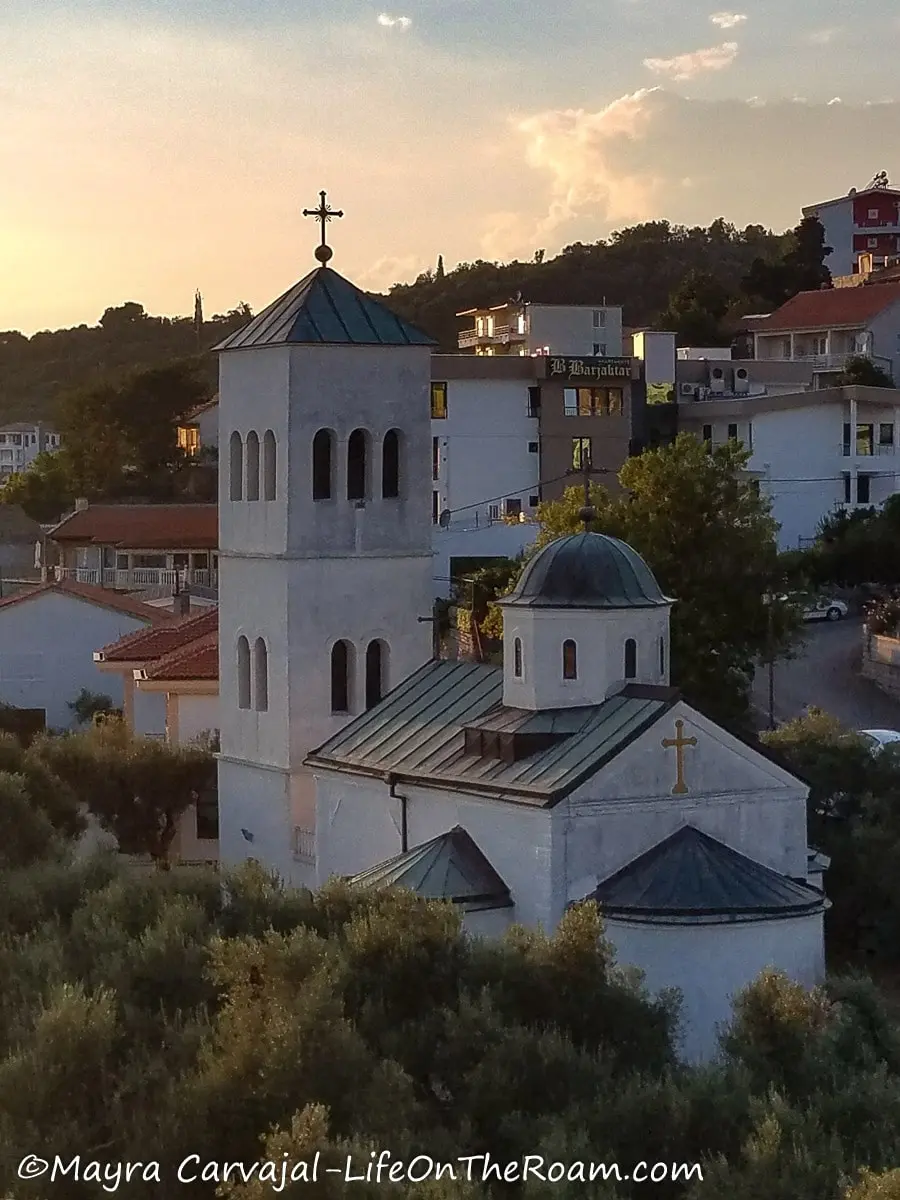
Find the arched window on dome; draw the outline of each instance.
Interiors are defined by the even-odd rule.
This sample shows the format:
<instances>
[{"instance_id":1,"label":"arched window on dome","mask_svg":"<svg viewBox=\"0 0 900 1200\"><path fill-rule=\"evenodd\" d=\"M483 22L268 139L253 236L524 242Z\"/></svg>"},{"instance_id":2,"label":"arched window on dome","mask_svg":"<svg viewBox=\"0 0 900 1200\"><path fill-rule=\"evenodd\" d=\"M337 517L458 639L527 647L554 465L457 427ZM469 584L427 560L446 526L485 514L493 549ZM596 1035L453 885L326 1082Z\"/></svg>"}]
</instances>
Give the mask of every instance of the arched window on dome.
<instances>
[{"instance_id":1,"label":"arched window on dome","mask_svg":"<svg viewBox=\"0 0 900 1200\"><path fill-rule=\"evenodd\" d=\"M566 680L573 680L577 679L577 648L574 640L568 639L564 641L562 650L563 658L563 678Z\"/></svg>"},{"instance_id":2,"label":"arched window on dome","mask_svg":"<svg viewBox=\"0 0 900 1200\"><path fill-rule=\"evenodd\" d=\"M312 489L314 501L331 499L333 492L333 436L331 431L327 429L320 429L314 436L312 446Z\"/></svg>"},{"instance_id":3,"label":"arched window on dome","mask_svg":"<svg viewBox=\"0 0 900 1200\"><path fill-rule=\"evenodd\" d=\"M637 647L635 639L630 638L625 641L624 652L624 675L625 679L635 679L637 672Z\"/></svg>"},{"instance_id":4,"label":"arched window on dome","mask_svg":"<svg viewBox=\"0 0 900 1200\"><path fill-rule=\"evenodd\" d=\"M251 686L250 649L248 639L244 636L239 636L237 643L237 674L238 708L243 709L249 709L251 705Z\"/></svg>"},{"instance_id":5,"label":"arched window on dome","mask_svg":"<svg viewBox=\"0 0 900 1200\"><path fill-rule=\"evenodd\" d=\"M352 677L354 657L352 644L344 640L339 640L333 645L331 653L331 709L333 713L347 713L351 712L352 692Z\"/></svg>"},{"instance_id":6,"label":"arched window on dome","mask_svg":"<svg viewBox=\"0 0 900 1200\"><path fill-rule=\"evenodd\" d=\"M231 501L241 501L243 494L243 447L241 435L238 431L233 431L230 436L229 449L229 497Z\"/></svg>"},{"instance_id":7,"label":"arched window on dome","mask_svg":"<svg viewBox=\"0 0 900 1200\"><path fill-rule=\"evenodd\" d=\"M268 656L266 642L260 637L256 639L254 650L254 677L255 709L260 712L268 712Z\"/></svg>"},{"instance_id":8,"label":"arched window on dome","mask_svg":"<svg viewBox=\"0 0 900 1200\"><path fill-rule=\"evenodd\" d=\"M523 664L522 643L520 637L515 637L513 644L513 673L515 678L519 679L523 679Z\"/></svg>"},{"instance_id":9,"label":"arched window on dome","mask_svg":"<svg viewBox=\"0 0 900 1200\"><path fill-rule=\"evenodd\" d=\"M385 434L382 445L382 498L398 498L400 494L400 433L395 429L391 429Z\"/></svg>"},{"instance_id":10,"label":"arched window on dome","mask_svg":"<svg viewBox=\"0 0 900 1200\"><path fill-rule=\"evenodd\" d=\"M269 502L276 500L276 484L277 450L274 432L270 429L265 432L263 440L263 500Z\"/></svg>"},{"instance_id":11,"label":"arched window on dome","mask_svg":"<svg viewBox=\"0 0 900 1200\"><path fill-rule=\"evenodd\" d=\"M247 462L246 467L246 497L248 501L258 501L260 493L260 444L258 434L254 431L250 431L247 436L246 445Z\"/></svg>"}]
</instances>

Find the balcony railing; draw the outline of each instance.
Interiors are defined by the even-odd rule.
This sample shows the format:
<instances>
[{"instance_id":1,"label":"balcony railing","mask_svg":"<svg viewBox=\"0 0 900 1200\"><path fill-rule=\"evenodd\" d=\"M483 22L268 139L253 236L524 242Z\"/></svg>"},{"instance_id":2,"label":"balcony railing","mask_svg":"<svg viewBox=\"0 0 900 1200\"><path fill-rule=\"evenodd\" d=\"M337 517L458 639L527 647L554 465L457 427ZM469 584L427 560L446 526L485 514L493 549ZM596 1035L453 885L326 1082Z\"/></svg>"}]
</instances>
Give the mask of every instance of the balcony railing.
<instances>
[{"instance_id":1,"label":"balcony railing","mask_svg":"<svg viewBox=\"0 0 900 1200\"><path fill-rule=\"evenodd\" d=\"M478 344L479 340L483 340L483 336L478 334L475 329L471 329L458 333L458 348L464 349Z\"/></svg>"},{"instance_id":2,"label":"balcony railing","mask_svg":"<svg viewBox=\"0 0 900 1200\"><path fill-rule=\"evenodd\" d=\"M55 566L53 570L55 582L66 580L123 590L157 587L188 587L193 585L211 588L217 587L217 571L198 569L143 568L118 569L110 568L98 569Z\"/></svg>"},{"instance_id":3,"label":"balcony railing","mask_svg":"<svg viewBox=\"0 0 900 1200\"><path fill-rule=\"evenodd\" d=\"M293 856L295 860L308 863L316 863L316 848L315 831L300 827L294 827L293 834Z\"/></svg>"},{"instance_id":4,"label":"balcony railing","mask_svg":"<svg viewBox=\"0 0 900 1200\"><path fill-rule=\"evenodd\" d=\"M896 448L893 444L858 445L854 448L849 443L842 443L841 452L843 457L858 457L863 458L887 456L896 456Z\"/></svg>"}]
</instances>

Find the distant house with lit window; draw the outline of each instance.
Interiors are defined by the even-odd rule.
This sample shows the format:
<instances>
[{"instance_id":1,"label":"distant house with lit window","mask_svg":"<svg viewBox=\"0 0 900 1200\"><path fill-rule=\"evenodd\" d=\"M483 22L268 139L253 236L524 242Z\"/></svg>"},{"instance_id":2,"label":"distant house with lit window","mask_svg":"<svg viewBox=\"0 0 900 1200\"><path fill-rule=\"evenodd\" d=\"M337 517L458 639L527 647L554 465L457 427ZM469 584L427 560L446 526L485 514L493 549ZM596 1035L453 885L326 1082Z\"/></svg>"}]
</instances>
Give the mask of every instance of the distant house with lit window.
<instances>
[{"instance_id":1,"label":"distant house with lit window","mask_svg":"<svg viewBox=\"0 0 900 1200\"><path fill-rule=\"evenodd\" d=\"M38 454L57 450L60 446L60 435L42 423L26 422L16 422L0 426L0 479L28 469Z\"/></svg>"},{"instance_id":2,"label":"distant house with lit window","mask_svg":"<svg viewBox=\"0 0 900 1200\"><path fill-rule=\"evenodd\" d=\"M218 396L215 396L189 413L177 428L177 446L190 458L196 458L205 450L218 449Z\"/></svg>"}]
</instances>

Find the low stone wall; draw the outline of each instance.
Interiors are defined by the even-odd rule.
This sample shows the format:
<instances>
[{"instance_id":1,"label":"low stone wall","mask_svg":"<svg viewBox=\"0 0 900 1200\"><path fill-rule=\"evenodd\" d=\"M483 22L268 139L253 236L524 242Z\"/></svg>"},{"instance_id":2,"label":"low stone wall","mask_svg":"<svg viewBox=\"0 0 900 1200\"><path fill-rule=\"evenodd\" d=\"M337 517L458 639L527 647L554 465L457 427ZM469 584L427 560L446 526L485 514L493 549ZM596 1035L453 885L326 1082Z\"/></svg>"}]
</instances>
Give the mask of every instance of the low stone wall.
<instances>
[{"instance_id":1,"label":"low stone wall","mask_svg":"<svg viewBox=\"0 0 900 1200\"><path fill-rule=\"evenodd\" d=\"M900 639L883 635L870 634L864 629L861 674L893 697L900 699Z\"/></svg>"}]
</instances>

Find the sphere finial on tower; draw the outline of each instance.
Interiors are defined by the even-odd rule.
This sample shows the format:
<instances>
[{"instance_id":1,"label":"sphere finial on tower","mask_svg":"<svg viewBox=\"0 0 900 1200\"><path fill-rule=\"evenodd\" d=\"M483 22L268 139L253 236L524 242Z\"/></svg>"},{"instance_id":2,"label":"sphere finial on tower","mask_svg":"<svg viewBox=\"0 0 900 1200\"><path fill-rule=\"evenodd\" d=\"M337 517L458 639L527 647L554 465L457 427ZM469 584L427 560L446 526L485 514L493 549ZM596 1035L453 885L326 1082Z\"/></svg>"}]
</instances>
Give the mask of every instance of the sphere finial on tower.
<instances>
[{"instance_id":1,"label":"sphere finial on tower","mask_svg":"<svg viewBox=\"0 0 900 1200\"><path fill-rule=\"evenodd\" d=\"M320 263L325 266L334 253L326 243L325 236L325 224L334 217L340 218L344 216L343 211L330 209L326 202L326 191L320 191L320 206L316 209L303 209L303 217L314 216L319 220L321 227L321 241L315 252L315 256Z\"/></svg>"}]
</instances>

